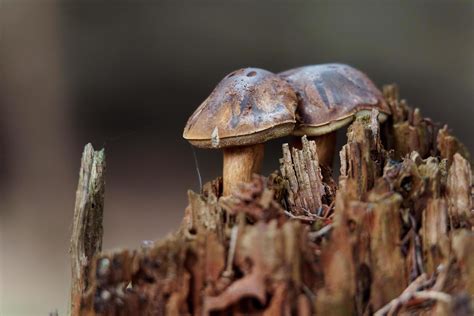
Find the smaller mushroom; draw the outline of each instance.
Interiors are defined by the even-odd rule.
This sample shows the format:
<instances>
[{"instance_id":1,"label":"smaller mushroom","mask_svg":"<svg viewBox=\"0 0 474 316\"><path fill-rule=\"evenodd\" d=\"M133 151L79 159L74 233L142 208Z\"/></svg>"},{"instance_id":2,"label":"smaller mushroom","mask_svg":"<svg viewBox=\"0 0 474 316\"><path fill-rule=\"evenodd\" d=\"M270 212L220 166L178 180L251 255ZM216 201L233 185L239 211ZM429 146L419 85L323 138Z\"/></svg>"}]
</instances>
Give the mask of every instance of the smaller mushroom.
<instances>
[{"instance_id":1,"label":"smaller mushroom","mask_svg":"<svg viewBox=\"0 0 474 316\"><path fill-rule=\"evenodd\" d=\"M382 94L370 79L362 72L350 66L342 64L322 64L301 67L289 70L279 74L294 88L299 100L296 115L298 124L292 135L300 136L305 135L316 141L319 160L324 165L331 167L334 155L336 139L336 130L349 124L357 116L370 114L373 108L379 111L378 120L383 123L391 112L384 99Z\"/></svg>"},{"instance_id":2,"label":"smaller mushroom","mask_svg":"<svg viewBox=\"0 0 474 316\"><path fill-rule=\"evenodd\" d=\"M295 115L297 100L296 96L289 84L278 76L263 69L251 68L245 68L233 72L228 75L219 83L211 94L196 110L189 119L183 133L183 137L195 146L203 148L223 148L223 195L229 195L239 182L249 182L253 173L259 172L264 154L264 143L268 140L288 135L293 131L296 122Z\"/></svg>"}]
</instances>

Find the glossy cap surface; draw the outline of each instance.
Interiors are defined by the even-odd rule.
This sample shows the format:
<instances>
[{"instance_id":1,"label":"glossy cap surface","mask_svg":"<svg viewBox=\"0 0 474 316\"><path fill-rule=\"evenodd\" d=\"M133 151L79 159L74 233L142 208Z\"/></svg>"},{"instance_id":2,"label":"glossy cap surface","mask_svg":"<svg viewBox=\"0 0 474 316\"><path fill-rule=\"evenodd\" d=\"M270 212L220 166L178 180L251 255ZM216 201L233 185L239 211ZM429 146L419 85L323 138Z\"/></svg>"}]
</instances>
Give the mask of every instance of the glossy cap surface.
<instances>
[{"instance_id":1,"label":"glossy cap surface","mask_svg":"<svg viewBox=\"0 0 474 316\"><path fill-rule=\"evenodd\" d=\"M216 87L210 95L196 110L189 119L182 136L195 146L207 148L219 148L262 143L270 139L288 135L293 131L295 124L295 114L297 103L296 95L289 84L278 76L266 70L254 68L245 68L233 72L226 76Z\"/></svg>"},{"instance_id":2,"label":"glossy cap surface","mask_svg":"<svg viewBox=\"0 0 474 316\"><path fill-rule=\"evenodd\" d=\"M322 135L333 131L351 122L357 112L370 111L375 108L380 112L379 119L383 120L391 112L385 101L382 94L372 81L362 72L350 66L342 64L322 64L297 68L283 72L279 75L290 84L298 95L299 102L297 113L298 126L293 133L297 135Z\"/></svg>"}]
</instances>

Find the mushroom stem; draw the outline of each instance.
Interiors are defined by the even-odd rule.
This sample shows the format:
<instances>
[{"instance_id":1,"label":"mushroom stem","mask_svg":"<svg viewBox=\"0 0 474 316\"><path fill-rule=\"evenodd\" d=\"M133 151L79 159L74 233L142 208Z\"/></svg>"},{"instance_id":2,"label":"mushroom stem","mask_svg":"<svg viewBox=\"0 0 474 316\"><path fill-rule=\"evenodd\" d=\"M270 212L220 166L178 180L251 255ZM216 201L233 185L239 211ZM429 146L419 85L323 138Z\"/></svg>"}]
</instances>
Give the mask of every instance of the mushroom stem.
<instances>
[{"instance_id":1,"label":"mushroom stem","mask_svg":"<svg viewBox=\"0 0 474 316\"><path fill-rule=\"evenodd\" d=\"M318 136L308 137L310 140L314 140L316 142L316 146L319 162L320 164L328 167L332 167L335 153L336 141L336 131Z\"/></svg>"},{"instance_id":2,"label":"mushroom stem","mask_svg":"<svg viewBox=\"0 0 474 316\"><path fill-rule=\"evenodd\" d=\"M230 195L240 182L250 182L253 173L259 172L262 162L264 154L264 144L256 144L255 145L232 147L224 148L223 171L223 196Z\"/></svg>"}]
</instances>

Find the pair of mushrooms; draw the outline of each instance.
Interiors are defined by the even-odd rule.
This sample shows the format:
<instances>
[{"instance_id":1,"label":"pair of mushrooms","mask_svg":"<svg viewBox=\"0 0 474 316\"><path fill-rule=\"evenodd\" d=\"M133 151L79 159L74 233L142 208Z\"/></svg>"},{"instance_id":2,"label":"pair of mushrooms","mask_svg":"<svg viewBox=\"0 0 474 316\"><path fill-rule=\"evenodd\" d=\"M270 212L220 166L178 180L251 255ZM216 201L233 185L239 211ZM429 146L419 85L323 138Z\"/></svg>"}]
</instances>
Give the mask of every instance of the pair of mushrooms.
<instances>
[{"instance_id":1,"label":"pair of mushrooms","mask_svg":"<svg viewBox=\"0 0 474 316\"><path fill-rule=\"evenodd\" d=\"M239 182L249 182L253 173L259 172L264 153L264 143L268 140L289 135L301 136L306 135L317 142L318 155L321 163L327 165L331 164L334 155L336 130L348 124L358 115L363 115L375 108L379 111L379 121L384 121L390 113L381 93L366 75L355 68L342 64L324 64L301 67L276 74L262 69L246 68L235 71L226 76L217 86L211 94L196 110L189 119L182 136L193 145L202 148L223 148L223 196L229 195Z\"/></svg>"}]
</instances>

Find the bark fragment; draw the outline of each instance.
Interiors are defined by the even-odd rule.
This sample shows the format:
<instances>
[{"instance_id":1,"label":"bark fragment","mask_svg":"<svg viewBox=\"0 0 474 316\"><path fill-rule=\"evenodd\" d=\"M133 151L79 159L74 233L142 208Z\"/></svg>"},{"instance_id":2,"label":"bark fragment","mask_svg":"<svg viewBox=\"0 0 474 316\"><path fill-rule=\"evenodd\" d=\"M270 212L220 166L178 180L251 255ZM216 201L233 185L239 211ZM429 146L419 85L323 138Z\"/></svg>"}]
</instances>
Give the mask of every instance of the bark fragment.
<instances>
[{"instance_id":1,"label":"bark fragment","mask_svg":"<svg viewBox=\"0 0 474 316\"><path fill-rule=\"evenodd\" d=\"M449 257L450 248L448 234L448 227L447 204L445 198L441 198L437 199L430 199L427 203L426 209L423 213L422 225L422 229L421 233L423 242L424 255L426 259L426 269L428 273L434 273L439 265L444 263Z\"/></svg>"},{"instance_id":2,"label":"bark fragment","mask_svg":"<svg viewBox=\"0 0 474 316\"><path fill-rule=\"evenodd\" d=\"M266 180L263 176L254 175L251 182L241 184L240 189L235 191L231 196L224 196L219 199L219 206L231 215L236 215L239 213L244 213L253 221L257 221L261 220L268 221L272 219L275 219L283 215L283 209L276 198L280 193L277 191L281 190L274 185L271 187L270 179ZM274 181L279 181L275 179L271 179Z\"/></svg>"},{"instance_id":3,"label":"bark fragment","mask_svg":"<svg viewBox=\"0 0 474 316\"><path fill-rule=\"evenodd\" d=\"M99 151L94 151L93 146L89 144L84 147L79 176L79 181L76 196L70 251L71 255L72 274L71 303L72 301L71 310L72 315L79 315L81 297L90 286L88 278L90 270L90 265L93 257L101 251L103 229L102 225L104 201L105 179L105 155L103 150Z\"/></svg>"},{"instance_id":4,"label":"bark fragment","mask_svg":"<svg viewBox=\"0 0 474 316\"><path fill-rule=\"evenodd\" d=\"M395 193L387 196L379 196L374 194L369 197L371 203L368 208L372 209L373 217L371 221L372 225L369 229L370 231L370 244L372 279L371 292L371 303L374 309L379 308L401 293L407 284L407 275L401 250L399 240L401 233L400 216L399 209L402 199L399 194Z\"/></svg>"},{"instance_id":5,"label":"bark fragment","mask_svg":"<svg viewBox=\"0 0 474 316\"><path fill-rule=\"evenodd\" d=\"M448 209L451 225L454 228L462 227L471 228L474 222L474 213L471 194L472 178L472 171L469 162L460 155L456 153L453 157L453 161L449 170L447 180L447 188L446 192L448 203Z\"/></svg>"},{"instance_id":6,"label":"bark fragment","mask_svg":"<svg viewBox=\"0 0 474 316\"><path fill-rule=\"evenodd\" d=\"M397 84L383 86L383 93L392 112L393 116L393 124L390 129L391 139L391 145L395 149L396 158L401 158L409 154L413 151L417 151L423 159L430 155L436 156L436 138L438 127L429 119L422 117L419 108L414 109L408 106L406 101L399 98L399 93Z\"/></svg>"},{"instance_id":7,"label":"bark fragment","mask_svg":"<svg viewBox=\"0 0 474 316\"><path fill-rule=\"evenodd\" d=\"M280 162L280 170L285 182L288 193L288 207L291 212L297 215L301 215L309 213L313 214L317 214L319 209L323 207L323 198L325 194L325 188L318 159L316 144L314 141L308 141L307 137L303 136L301 140L302 145L302 149L292 148L291 153L288 144L283 144L283 158Z\"/></svg>"},{"instance_id":8,"label":"bark fragment","mask_svg":"<svg viewBox=\"0 0 474 316\"><path fill-rule=\"evenodd\" d=\"M358 117L349 128L347 134L347 144L344 145L340 153L341 163L341 167L340 172L342 180L347 178L356 179L357 184L354 197L361 199L365 193L374 186L376 178L381 176L386 157L386 155L380 140L379 128L377 119L378 111L373 111L370 117ZM340 186L344 186L344 182L340 182Z\"/></svg>"},{"instance_id":9,"label":"bark fragment","mask_svg":"<svg viewBox=\"0 0 474 316\"><path fill-rule=\"evenodd\" d=\"M437 135L437 148L441 157L447 159L449 167L453 161L453 156L457 153L469 161L471 158L469 153L467 149L457 138L452 135L448 129L447 125L440 129Z\"/></svg>"},{"instance_id":10,"label":"bark fragment","mask_svg":"<svg viewBox=\"0 0 474 316\"><path fill-rule=\"evenodd\" d=\"M455 257L460 267L463 278L461 278L462 288L464 290L472 296L474 295L474 232L463 229L454 232L454 236L452 238L452 246Z\"/></svg>"}]
</instances>

